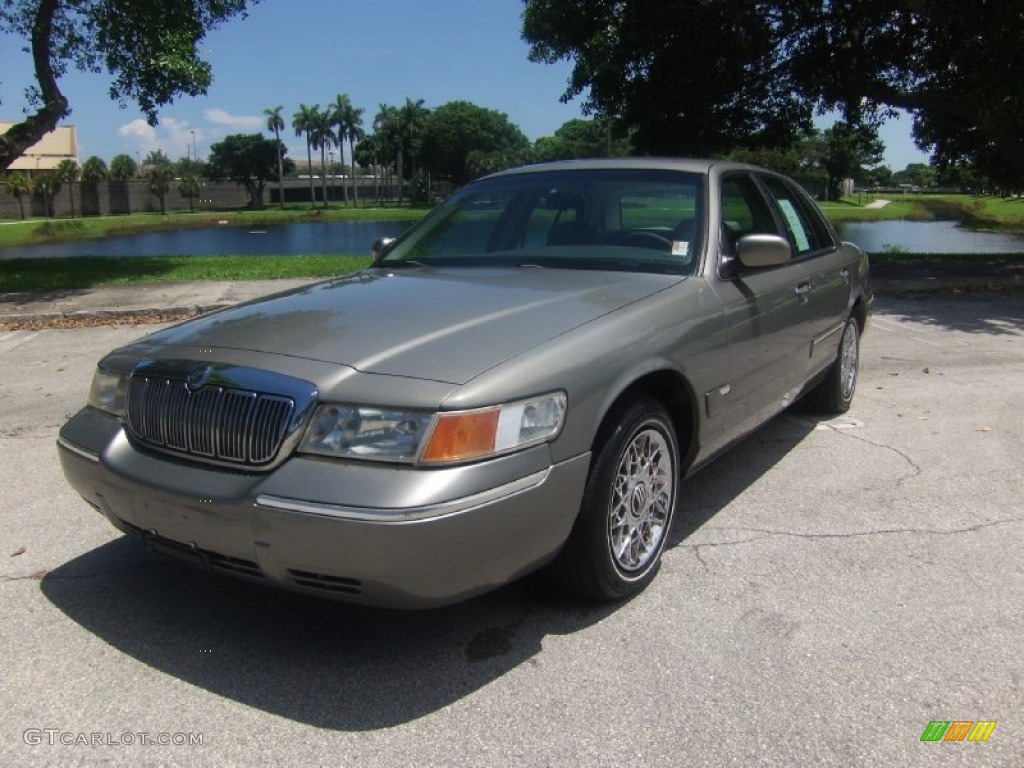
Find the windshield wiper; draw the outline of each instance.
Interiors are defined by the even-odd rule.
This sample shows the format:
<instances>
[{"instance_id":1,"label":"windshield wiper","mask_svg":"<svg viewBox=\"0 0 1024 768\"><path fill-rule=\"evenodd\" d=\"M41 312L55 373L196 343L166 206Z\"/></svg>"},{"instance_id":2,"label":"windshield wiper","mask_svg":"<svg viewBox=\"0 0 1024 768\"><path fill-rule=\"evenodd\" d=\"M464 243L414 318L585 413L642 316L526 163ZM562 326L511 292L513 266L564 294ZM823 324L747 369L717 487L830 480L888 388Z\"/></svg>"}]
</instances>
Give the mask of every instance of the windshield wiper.
<instances>
[{"instance_id":1,"label":"windshield wiper","mask_svg":"<svg viewBox=\"0 0 1024 768\"><path fill-rule=\"evenodd\" d=\"M404 268L408 267L427 268L428 265L420 261L413 259L404 259L406 260L383 261L373 265L379 268L387 269L392 268Z\"/></svg>"}]
</instances>

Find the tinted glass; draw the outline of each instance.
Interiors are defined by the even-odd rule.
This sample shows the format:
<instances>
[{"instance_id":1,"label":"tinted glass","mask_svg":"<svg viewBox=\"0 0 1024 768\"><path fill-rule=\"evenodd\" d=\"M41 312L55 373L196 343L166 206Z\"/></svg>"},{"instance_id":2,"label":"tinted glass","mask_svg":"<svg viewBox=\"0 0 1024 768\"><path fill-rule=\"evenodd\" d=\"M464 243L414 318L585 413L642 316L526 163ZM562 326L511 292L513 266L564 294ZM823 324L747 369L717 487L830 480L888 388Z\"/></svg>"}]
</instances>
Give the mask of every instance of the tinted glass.
<instances>
[{"instance_id":1,"label":"tinted glass","mask_svg":"<svg viewBox=\"0 0 1024 768\"><path fill-rule=\"evenodd\" d=\"M396 243L383 260L383 266L411 260L426 265L462 266L523 265L563 268L649 271L685 274L693 271L702 228L703 175L668 171L614 169L513 174L484 180L457 192Z\"/></svg>"},{"instance_id":2,"label":"tinted glass","mask_svg":"<svg viewBox=\"0 0 1024 768\"><path fill-rule=\"evenodd\" d=\"M834 242L809 201L795 189L776 177L763 177L765 185L778 207L786 226L789 237L798 253L802 255L834 246Z\"/></svg>"},{"instance_id":3,"label":"tinted glass","mask_svg":"<svg viewBox=\"0 0 1024 768\"><path fill-rule=\"evenodd\" d=\"M721 183L721 205L723 250L730 254L735 253L735 245L740 237L750 234L779 234L775 220L761 191L752 177L745 175L737 175L724 178Z\"/></svg>"}]
</instances>

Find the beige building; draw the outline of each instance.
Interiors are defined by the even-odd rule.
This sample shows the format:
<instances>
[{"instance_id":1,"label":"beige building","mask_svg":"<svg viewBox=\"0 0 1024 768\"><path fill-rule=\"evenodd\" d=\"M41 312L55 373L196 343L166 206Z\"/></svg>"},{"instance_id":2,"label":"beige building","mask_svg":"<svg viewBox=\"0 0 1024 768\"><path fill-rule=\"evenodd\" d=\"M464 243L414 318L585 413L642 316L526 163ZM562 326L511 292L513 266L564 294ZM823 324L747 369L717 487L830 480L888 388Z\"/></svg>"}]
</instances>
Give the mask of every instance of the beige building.
<instances>
[{"instance_id":1,"label":"beige building","mask_svg":"<svg viewBox=\"0 0 1024 768\"><path fill-rule=\"evenodd\" d=\"M46 135L12 163L8 170L13 171L37 171L52 170L64 159L78 160L77 134L74 126L61 126ZM8 121L0 121L0 135L7 132L15 123Z\"/></svg>"}]
</instances>

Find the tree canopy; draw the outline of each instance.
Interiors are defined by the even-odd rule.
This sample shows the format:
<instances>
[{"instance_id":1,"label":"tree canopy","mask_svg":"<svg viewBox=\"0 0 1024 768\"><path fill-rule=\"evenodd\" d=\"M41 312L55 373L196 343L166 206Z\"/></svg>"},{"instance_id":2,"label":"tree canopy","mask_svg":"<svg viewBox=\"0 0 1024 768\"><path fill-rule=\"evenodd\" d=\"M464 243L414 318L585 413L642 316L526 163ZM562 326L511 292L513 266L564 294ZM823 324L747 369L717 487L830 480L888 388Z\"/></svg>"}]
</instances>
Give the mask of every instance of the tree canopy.
<instances>
[{"instance_id":1,"label":"tree canopy","mask_svg":"<svg viewBox=\"0 0 1024 768\"><path fill-rule=\"evenodd\" d=\"M918 146L931 151L939 165L970 161L996 180L1024 179L1024 80L1015 75L1024 63L1024 5L1018 0L818 0L762 2L758 0L696 0L671 4L658 0L525 0L523 34L535 62L574 61L563 101L583 95L585 111L616 119L618 125L635 130L634 142L640 151L674 154L714 154L742 147L787 146L808 129L815 111L839 110L850 125L872 127L897 108L911 112Z\"/></svg>"},{"instance_id":2,"label":"tree canopy","mask_svg":"<svg viewBox=\"0 0 1024 768\"><path fill-rule=\"evenodd\" d=\"M261 207L264 187L267 180L276 178L278 165L278 150L282 155L287 151L280 141L266 138L261 134L236 134L227 136L223 141L212 144L206 172L210 179L228 179L245 187L249 195L251 207ZM293 164L290 159L284 158L285 174Z\"/></svg>"},{"instance_id":3,"label":"tree canopy","mask_svg":"<svg viewBox=\"0 0 1024 768\"><path fill-rule=\"evenodd\" d=\"M460 185L483 173L517 164L527 158L530 148L529 141L517 126L510 122L506 114L464 101L453 101L434 109L424 121L420 151L421 161L431 173Z\"/></svg>"},{"instance_id":4,"label":"tree canopy","mask_svg":"<svg viewBox=\"0 0 1024 768\"><path fill-rule=\"evenodd\" d=\"M152 125L156 124L158 109L181 95L204 95L212 81L211 65L199 57L199 46L207 31L229 18L244 13L248 4L257 0L59 0L5 0L0 6L0 30L28 40L35 70L36 84L28 89L33 112L0 137L0 170L6 169L19 156L71 113L70 106L57 81L71 67L92 72L106 71L113 77L108 94L123 107L134 101Z\"/></svg>"}]
</instances>

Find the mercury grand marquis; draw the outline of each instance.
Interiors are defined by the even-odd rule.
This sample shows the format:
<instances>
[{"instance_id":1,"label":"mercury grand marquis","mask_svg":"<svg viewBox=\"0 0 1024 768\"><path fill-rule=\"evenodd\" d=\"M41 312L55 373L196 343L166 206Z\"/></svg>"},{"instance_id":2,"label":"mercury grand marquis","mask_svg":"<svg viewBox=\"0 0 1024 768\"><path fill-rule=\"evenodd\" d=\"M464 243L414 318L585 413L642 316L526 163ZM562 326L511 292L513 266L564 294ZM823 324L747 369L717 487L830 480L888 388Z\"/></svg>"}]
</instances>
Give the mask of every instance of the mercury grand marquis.
<instances>
[{"instance_id":1,"label":"mercury grand marquis","mask_svg":"<svg viewBox=\"0 0 1024 768\"><path fill-rule=\"evenodd\" d=\"M685 477L800 398L825 412L847 411L857 383L859 343L871 306L866 255L840 238L809 196L791 180L763 169L734 163L647 158L539 164L494 174L460 189L395 241L375 243L373 265L359 272L209 314L153 333L101 359L85 406L61 428L58 443L64 474L79 494L113 524L150 548L216 572L352 602L393 607L430 607L463 600L541 568L573 592L592 599L617 600L643 589L656 574Z\"/></svg>"}]
</instances>

